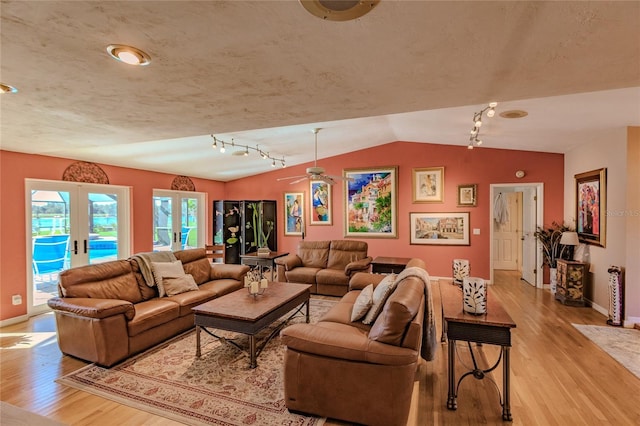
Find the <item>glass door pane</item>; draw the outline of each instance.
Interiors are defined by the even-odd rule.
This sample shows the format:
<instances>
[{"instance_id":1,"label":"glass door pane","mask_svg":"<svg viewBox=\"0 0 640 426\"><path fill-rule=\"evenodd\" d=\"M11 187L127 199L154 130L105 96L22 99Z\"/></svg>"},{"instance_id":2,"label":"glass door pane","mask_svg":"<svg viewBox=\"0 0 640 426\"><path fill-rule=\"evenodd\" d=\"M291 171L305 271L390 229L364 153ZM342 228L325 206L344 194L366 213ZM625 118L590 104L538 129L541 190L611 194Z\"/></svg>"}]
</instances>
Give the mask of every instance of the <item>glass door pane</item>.
<instances>
[{"instance_id":1,"label":"glass door pane","mask_svg":"<svg viewBox=\"0 0 640 426\"><path fill-rule=\"evenodd\" d=\"M200 246L198 239L198 215L199 203L197 198L181 197L181 245L180 249L192 248Z\"/></svg>"},{"instance_id":2,"label":"glass door pane","mask_svg":"<svg viewBox=\"0 0 640 426\"><path fill-rule=\"evenodd\" d=\"M33 306L45 305L47 301L52 297L58 296L57 279L60 271L69 267L70 263L70 191L39 190L31 189L31 202L32 273L32 282Z\"/></svg>"},{"instance_id":3,"label":"glass door pane","mask_svg":"<svg viewBox=\"0 0 640 426\"><path fill-rule=\"evenodd\" d=\"M88 217L88 240L87 244L89 265L118 259L119 255L118 234L119 236L118 219L118 194L112 193L107 193L89 192L87 197Z\"/></svg>"},{"instance_id":4,"label":"glass door pane","mask_svg":"<svg viewBox=\"0 0 640 426\"><path fill-rule=\"evenodd\" d=\"M172 225L172 210L173 198L170 196L154 196L153 199L154 206L153 211L154 216L153 221L154 232L153 251L171 251L172 249L174 231Z\"/></svg>"}]
</instances>

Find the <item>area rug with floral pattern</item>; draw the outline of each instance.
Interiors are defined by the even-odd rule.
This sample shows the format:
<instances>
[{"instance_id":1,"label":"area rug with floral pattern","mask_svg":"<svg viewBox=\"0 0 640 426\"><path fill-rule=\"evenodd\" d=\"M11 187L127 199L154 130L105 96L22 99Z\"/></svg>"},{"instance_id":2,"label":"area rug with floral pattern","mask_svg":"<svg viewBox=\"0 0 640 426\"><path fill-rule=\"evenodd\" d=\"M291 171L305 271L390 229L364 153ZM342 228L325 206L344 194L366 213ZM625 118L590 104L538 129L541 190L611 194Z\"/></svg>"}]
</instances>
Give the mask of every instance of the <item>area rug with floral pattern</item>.
<instances>
[{"instance_id":1,"label":"area rug with floral pattern","mask_svg":"<svg viewBox=\"0 0 640 426\"><path fill-rule=\"evenodd\" d=\"M572 324L578 330L640 379L640 330L608 326Z\"/></svg>"},{"instance_id":2,"label":"area rug with floral pattern","mask_svg":"<svg viewBox=\"0 0 640 426\"><path fill-rule=\"evenodd\" d=\"M283 364L285 349L277 336L270 341L259 355L257 368L250 370L248 357L238 349L205 333L201 333L202 357L195 358L196 342L195 331L191 330L111 368L105 368L92 364L58 379L58 383L78 389L148 412L187 424L244 425L285 425L316 426L324 424L325 419L288 412L285 406L283 384ZM315 322L335 304L334 300L312 298L310 304L311 322ZM248 348L248 339L245 335L228 332L216 332L222 336ZM304 317L296 316L289 323L304 322ZM258 336L267 335L272 331L267 329Z\"/></svg>"}]
</instances>

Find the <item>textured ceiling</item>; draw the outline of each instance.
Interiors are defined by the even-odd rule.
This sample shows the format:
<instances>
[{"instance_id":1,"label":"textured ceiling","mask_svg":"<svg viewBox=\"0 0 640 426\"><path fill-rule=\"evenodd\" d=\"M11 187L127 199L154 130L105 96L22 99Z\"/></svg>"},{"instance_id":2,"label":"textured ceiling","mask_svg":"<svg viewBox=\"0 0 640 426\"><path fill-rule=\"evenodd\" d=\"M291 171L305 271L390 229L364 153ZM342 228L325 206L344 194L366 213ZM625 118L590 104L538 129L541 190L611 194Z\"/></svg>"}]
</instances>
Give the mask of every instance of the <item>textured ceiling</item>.
<instances>
[{"instance_id":1,"label":"textured ceiling","mask_svg":"<svg viewBox=\"0 0 640 426\"><path fill-rule=\"evenodd\" d=\"M270 165L256 156L238 157L211 150L211 135L261 148L287 160L289 166L313 160L313 127L321 127L318 152L320 158L399 140L466 145L474 113L491 101L499 101L498 112L517 108L529 111L528 117L514 121L495 116L481 130L486 147L562 152L607 134L610 130L640 124L640 2L491 2L383 1L365 17L349 22L324 21L309 14L297 1L46 1L1 1L1 82L19 88L18 94L1 94L1 147L6 150L43 154L226 181L271 170ZM153 62L145 67L131 67L110 59L104 48L113 43L129 44L148 52Z\"/></svg>"}]
</instances>

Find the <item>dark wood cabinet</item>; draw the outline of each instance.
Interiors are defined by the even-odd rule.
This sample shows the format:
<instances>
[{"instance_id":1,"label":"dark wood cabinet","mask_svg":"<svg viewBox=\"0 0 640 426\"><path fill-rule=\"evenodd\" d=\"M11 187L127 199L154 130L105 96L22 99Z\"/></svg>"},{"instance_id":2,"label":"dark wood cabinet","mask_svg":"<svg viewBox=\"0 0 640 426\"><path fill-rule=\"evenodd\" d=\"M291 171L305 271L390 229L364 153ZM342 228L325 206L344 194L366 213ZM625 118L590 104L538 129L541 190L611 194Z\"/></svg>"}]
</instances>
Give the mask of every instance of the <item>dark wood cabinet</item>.
<instances>
[{"instance_id":1,"label":"dark wood cabinet","mask_svg":"<svg viewBox=\"0 0 640 426\"><path fill-rule=\"evenodd\" d=\"M213 226L214 233L213 238L214 244L225 244L225 263L241 263L241 255L256 252L263 240L271 251L277 251L277 233L276 200L218 200L213 202L214 211Z\"/></svg>"},{"instance_id":2,"label":"dark wood cabinet","mask_svg":"<svg viewBox=\"0 0 640 426\"><path fill-rule=\"evenodd\" d=\"M578 306L585 306L584 295L583 293L586 280L586 263L561 259L557 261L557 280L556 299L565 305Z\"/></svg>"}]
</instances>

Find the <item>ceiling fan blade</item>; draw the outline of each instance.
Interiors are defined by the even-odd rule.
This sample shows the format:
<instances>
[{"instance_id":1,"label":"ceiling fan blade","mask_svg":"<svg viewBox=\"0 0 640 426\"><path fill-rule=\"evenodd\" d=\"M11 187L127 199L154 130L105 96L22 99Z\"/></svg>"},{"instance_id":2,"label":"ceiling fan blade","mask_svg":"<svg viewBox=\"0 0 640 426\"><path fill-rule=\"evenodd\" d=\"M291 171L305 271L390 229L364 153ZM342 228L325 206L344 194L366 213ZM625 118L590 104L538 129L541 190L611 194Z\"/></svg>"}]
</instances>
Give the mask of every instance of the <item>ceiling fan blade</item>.
<instances>
[{"instance_id":1,"label":"ceiling fan blade","mask_svg":"<svg viewBox=\"0 0 640 426\"><path fill-rule=\"evenodd\" d=\"M291 179L306 178L306 175L296 175L298 176L294 176L279 178L277 178L277 181L287 180Z\"/></svg>"},{"instance_id":2,"label":"ceiling fan blade","mask_svg":"<svg viewBox=\"0 0 640 426\"><path fill-rule=\"evenodd\" d=\"M291 184L295 184L303 181L309 178L306 175L298 179L291 182L289 183Z\"/></svg>"},{"instance_id":3,"label":"ceiling fan blade","mask_svg":"<svg viewBox=\"0 0 640 426\"><path fill-rule=\"evenodd\" d=\"M350 177L347 177L335 175L324 175L332 179L345 180L349 181L353 181L354 179Z\"/></svg>"}]
</instances>

